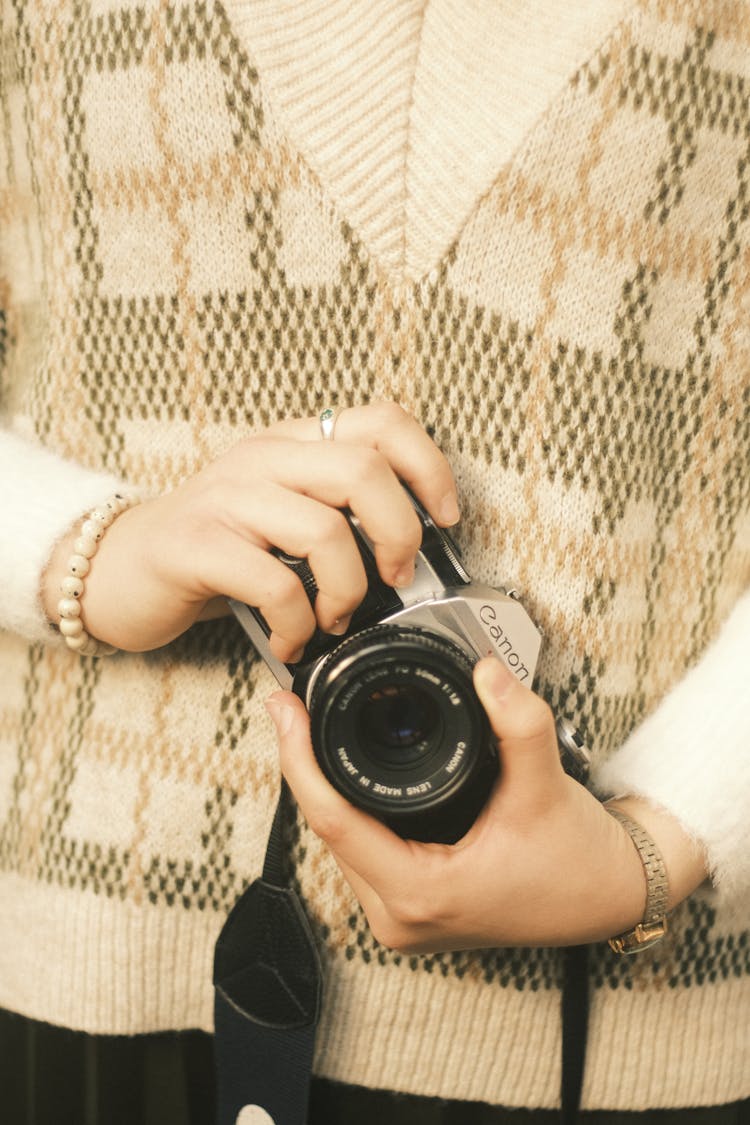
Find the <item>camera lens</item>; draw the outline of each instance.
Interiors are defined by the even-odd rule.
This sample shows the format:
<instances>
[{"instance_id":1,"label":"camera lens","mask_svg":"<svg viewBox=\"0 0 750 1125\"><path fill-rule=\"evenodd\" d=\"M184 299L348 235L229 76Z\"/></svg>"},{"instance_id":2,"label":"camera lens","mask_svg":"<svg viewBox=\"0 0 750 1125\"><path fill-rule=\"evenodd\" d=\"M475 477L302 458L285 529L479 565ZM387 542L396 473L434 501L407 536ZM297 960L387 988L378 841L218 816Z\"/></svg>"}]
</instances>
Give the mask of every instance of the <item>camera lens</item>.
<instances>
[{"instance_id":1,"label":"camera lens","mask_svg":"<svg viewBox=\"0 0 750 1125\"><path fill-rule=\"evenodd\" d=\"M428 693L415 685L391 682L373 689L361 706L359 732L364 751L376 760L389 760L393 765L414 763L424 754L440 725L440 712L435 702Z\"/></svg>"},{"instance_id":2,"label":"camera lens","mask_svg":"<svg viewBox=\"0 0 750 1125\"><path fill-rule=\"evenodd\" d=\"M313 746L322 769L333 785L353 803L380 817L404 837L452 843L465 833L482 807L497 773L497 755L486 715L474 692L472 680L473 660L453 641L421 628L382 624L350 636L337 646L319 667L308 698Z\"/></svg>"}]
</instances>

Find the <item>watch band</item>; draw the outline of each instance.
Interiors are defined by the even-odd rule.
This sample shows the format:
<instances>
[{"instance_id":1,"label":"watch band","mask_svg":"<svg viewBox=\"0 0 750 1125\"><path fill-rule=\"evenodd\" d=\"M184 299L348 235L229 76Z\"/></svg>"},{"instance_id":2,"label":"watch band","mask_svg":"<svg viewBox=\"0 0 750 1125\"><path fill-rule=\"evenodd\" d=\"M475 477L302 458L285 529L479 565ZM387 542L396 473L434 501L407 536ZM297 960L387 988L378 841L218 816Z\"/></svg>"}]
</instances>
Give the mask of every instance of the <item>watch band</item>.
<instances>
[{"instance_id":1,"label":"watch band","mask_svg":"<svg viewBox=\"0 0 750 1125\"><path fill-rule=\"evenodd\" d=\"M620 809L605 805L608 812L623 826L630 836L642 862L646 879L646 903L643 921L630 930L609 939L609 945L616 953L636 953L652 946L662 938L667 930L666 910L669 896L669 885L665 862L656 844L640 824Z\"/></svg>"}]
</instances>

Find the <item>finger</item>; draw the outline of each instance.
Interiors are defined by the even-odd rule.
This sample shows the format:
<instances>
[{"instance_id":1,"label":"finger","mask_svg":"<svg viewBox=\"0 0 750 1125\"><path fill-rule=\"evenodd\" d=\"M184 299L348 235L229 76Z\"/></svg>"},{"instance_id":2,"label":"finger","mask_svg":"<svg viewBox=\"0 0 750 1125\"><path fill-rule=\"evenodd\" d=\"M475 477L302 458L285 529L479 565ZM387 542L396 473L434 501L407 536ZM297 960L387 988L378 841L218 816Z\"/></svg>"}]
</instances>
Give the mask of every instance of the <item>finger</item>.
<instances>
[{"instance_id":1,"label":"finger","mask_svg":"<svg viewBox=\"0 0 750 1125\"><path fill-rule=\"evenodd\" d=\"M303 647L313 634L315 627L315 616L301 582L289 568L261 547L228 530L224 529L210 538L194 561L201 582L207 592L220 594L259 608L271 631L270 642L273 655L285 662L293 662L301 657Z\"/></svg>"},{"instance_id":2,"label":"finger","mask_svg":"<svg viewBox=\"0 0 750 1125\"><path fill-rule=\"evenodd\" d=\"M325 778L316 761L310 739L309 718L301 701L291 693L277 691L265 703L277 729L282 771L313 832L320 837L354 876L364 881L376 894L406 866L411 868L411 846L377 820L349 803Z\"/></svg>"},{"instance_id":3,"label":"finger","mask_svg":"<svg viewBox=\"0 0 750 1125\"><path fill-rule=\"evenodd\" d=\"M412 581L414 557L421 542L421 525L414 509L398 479L384 456L371 448L325 442L312 447L306 442L273 439L248 443L248 455L257 462L252 468L261 470L264 476L292 492L302 493L334 509L348 508L355 514L372 543L379 572L386 583L400 586L407 585ZM248 496L248 506L253 504L253 498ZM252 519L259 519L256 511Z\"/></svg>"},{"instance_id":4,"label":"finger","mask_svg":"<svg viewBox=\"0 0 750 1125\"><path fill-rule=\"evenodd\" d=\"M226 489L226 508L238 533L256 536L263 547L274 546L290 555L307 559L319 590L315 603L315 615L322 630L344 633L351 614L362 601L367 591L367 578L363 563L350 526L342 513L335 508L271 481L261 480L251 489Z\"/></svg>"},{"instance_id":5,"label":"finger","mask_svg":"<svg viewBox=\"0 0 750 1125\"><path fill-rule=\"evenodd\" d=\"M439 526L451 526L458 522L460 516L456 486L450 465L446 457L418 422L397 404L390 402L373 404L369 407L356 407L350 412L355 415L352 424L356 427L370 427L374 447L385 456L399 478L409 485ZM350 423L346 420L343 427L342 440L347 440L347 428ZM357 412L367 410L367 417L359 416Z\"/></svg>"},{"instance_id":6,"label":"finger","mask_svg":"<svg viewBox=\"0 0 750 1125\"><path fill-rule=\"evenodd\" d=\"M474 670L475 689L487 713L493 730L498 740L503 785L525 787L537 796L543 796L559 783L564 775L559 757L554 721L550 709L539 696L524 686L503 662L493 657L487 657L477 663Z\"/></svg>"},{"instance_id":7,"label":"finger","mask_svg":"<svg viewBox=\"0 0 750 1125\"><path fill-rule=\"evenodd\" d=\"M451 526L459 520L459 508L456 488L449 462L421 425L395 402L375 402L349 407L342 411L336 422L335 442L325 444L348 443L368 446L382 453L398 477L408 484L439 526ZM317 418L296 420L280 424L274 431L294 437L298 440L320 441L320 428Z\"/></svg>"}]
</instances>

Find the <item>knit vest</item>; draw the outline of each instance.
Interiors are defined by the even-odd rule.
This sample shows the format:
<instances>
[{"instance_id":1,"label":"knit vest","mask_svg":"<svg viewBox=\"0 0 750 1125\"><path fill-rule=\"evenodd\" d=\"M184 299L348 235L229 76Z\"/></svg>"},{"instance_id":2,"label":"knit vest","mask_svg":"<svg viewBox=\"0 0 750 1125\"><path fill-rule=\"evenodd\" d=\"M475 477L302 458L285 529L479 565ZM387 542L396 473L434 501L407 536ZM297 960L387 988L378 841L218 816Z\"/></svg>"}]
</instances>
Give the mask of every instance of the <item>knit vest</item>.
<instances>
[{"instance_id":1,"label":"knit vest","mask_svg":"<svg viewBox=\"0 0 750 1125\"><path fill-rule=\"evenodd\" d=\"M376 226L350 211L303 146L260 62L241 4L57 0L29 5L2 1L0 351L3 406L14 424L60 455L158 493L170 488L243 436L279 419L378 398L397 399L426 427L453 464L464 514L458 533L470 573L488 585L514 584L545 636L535 689L581 729L597 761L610 756L705 650L749 580L748 457L750 450L750 7L744 2L649 2L634 6L560 86L461 215L436 260L377 243ZM279 780L274 738L260 703L274 685L238 625L227 620L197 625L162 651L95 661L5 634L0 643L0 1005L94 1032L131 1033L171 1027L211 1027L211 949L228 909L259 867ZM321 950L327 994L315 1069L331 1078L373 1086L515 1106L553 1106L559 1089L560 953L546 949L500 949L410 957L378 945L336 866L300 816L289 832L289 855ZM678 909L665 942L633 960L594 946L585 1106L633 1108L715 1103L750 1095L747 1031L750 961L747 913L703 889ZM495 111L476 97L461 106L467 131ZM481 6L466 5L456 20L481 20ZM433 60L436 70L452 56L447 40ZM447 196L435 191L435 223Z\"/></svg>"}]
</instances>

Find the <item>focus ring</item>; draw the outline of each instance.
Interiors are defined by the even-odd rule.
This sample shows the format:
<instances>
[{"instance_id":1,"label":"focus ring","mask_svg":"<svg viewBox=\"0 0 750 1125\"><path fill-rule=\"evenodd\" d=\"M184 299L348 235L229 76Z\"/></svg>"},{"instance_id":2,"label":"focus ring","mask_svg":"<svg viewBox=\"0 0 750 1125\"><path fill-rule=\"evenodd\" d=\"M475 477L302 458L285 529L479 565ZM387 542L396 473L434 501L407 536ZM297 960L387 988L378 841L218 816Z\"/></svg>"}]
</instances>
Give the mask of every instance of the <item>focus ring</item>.
<instances>
[{"instance_id":1,"label":"focus ring","mask_svg":"<svg viewBox=\"0 0 750 1125\"><path fill-rule=\"evenodd\" d=\"M428 651L444 656L448 656L459 664L460 669L471 677L474 664L456 644L446 638L438 637L426 630L414 627L400 628L391 624L386 623L372 626L346 638L326 656L319 669L308 704L308 710L312 711L323 684L327 686L325 672L331 662L369 647L370 642L379 634L387 635L389 647L401 640L408 642L418 641L419 645Z\"/></svg>"}]
</instances>

